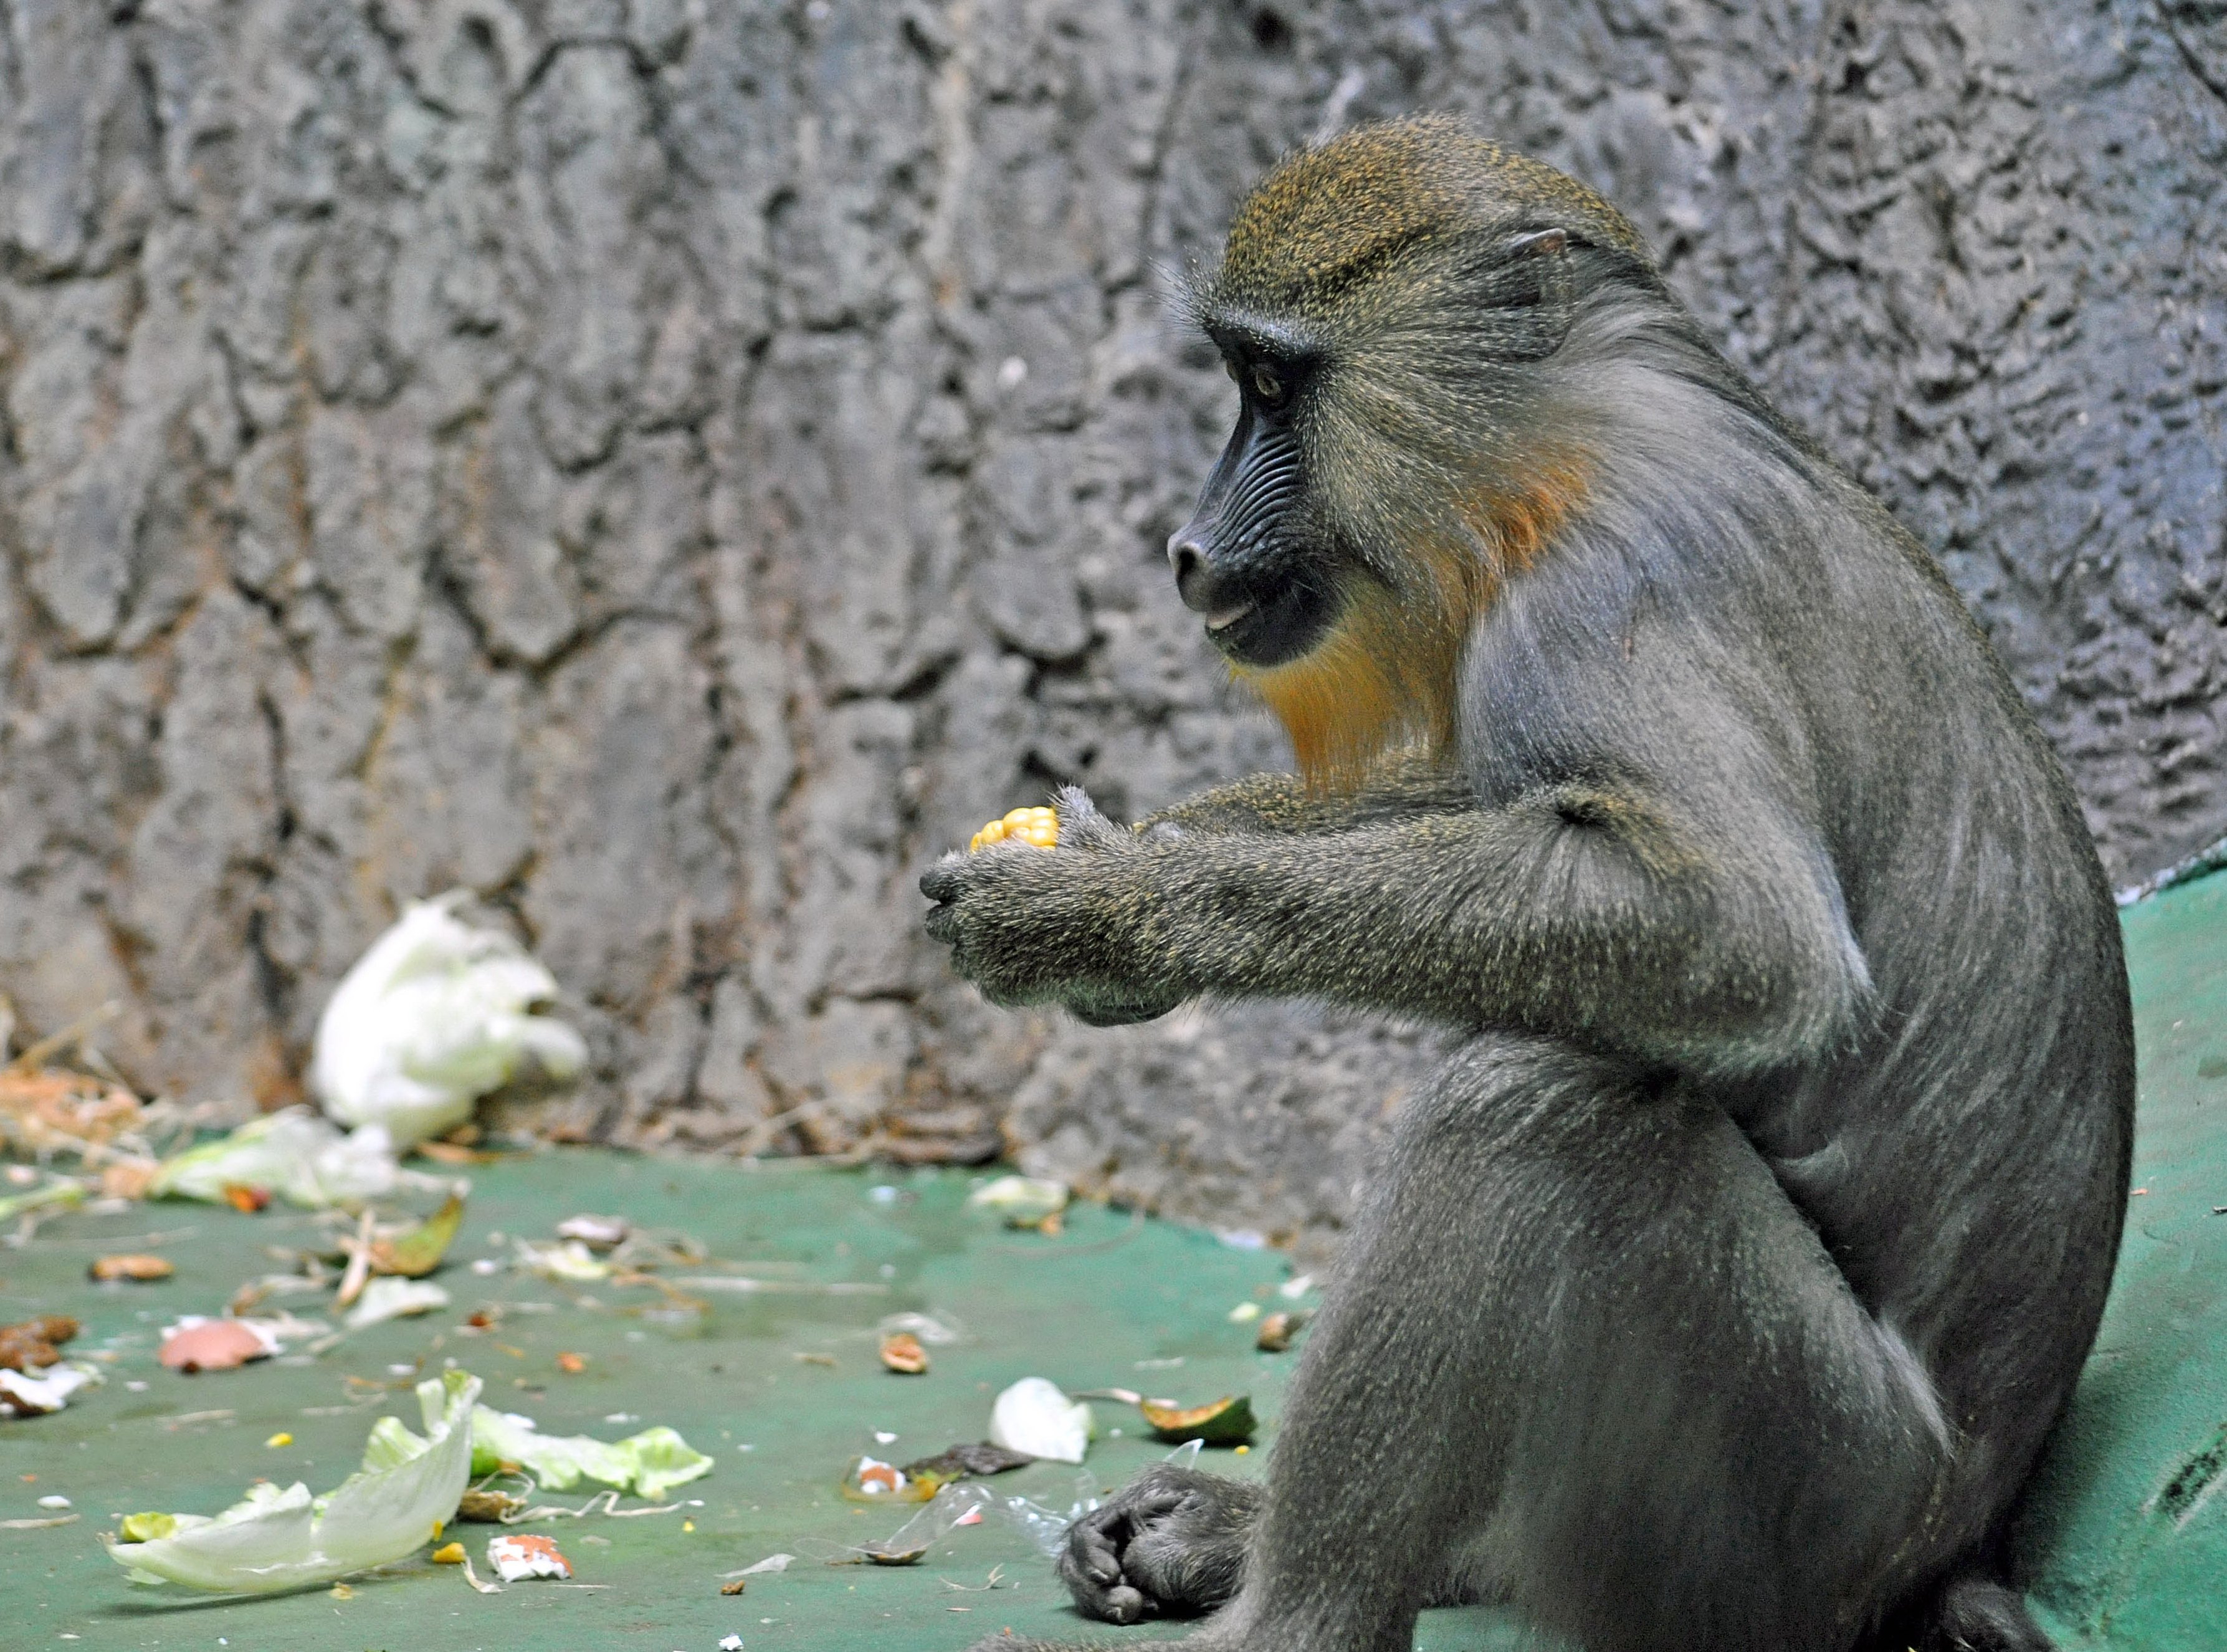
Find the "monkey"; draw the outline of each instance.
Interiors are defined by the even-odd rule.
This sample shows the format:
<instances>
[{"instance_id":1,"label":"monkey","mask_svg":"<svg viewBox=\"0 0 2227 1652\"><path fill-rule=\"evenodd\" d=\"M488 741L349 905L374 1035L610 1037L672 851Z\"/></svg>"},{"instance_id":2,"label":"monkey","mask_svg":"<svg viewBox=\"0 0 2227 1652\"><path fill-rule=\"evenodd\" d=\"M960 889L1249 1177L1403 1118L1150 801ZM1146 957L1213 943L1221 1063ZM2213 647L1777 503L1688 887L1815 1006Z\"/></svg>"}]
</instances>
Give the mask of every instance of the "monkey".
<instances>
[{"instance_id":1,"label":"monkey","mask_svg":"<svg viewBox=\"0 0 2227 1652\"><path fill-rule=\"evenodd\" d=\"M1197 1616L1196 1652L1394 1652L1427 1604L1491 1600L1584 1652L2044 1648L2007 1555L2007 1523L2096 1332L2128 1200L2134 1075L2130 1004L2114 904L2073 789L2008 675L1930 553L1714 348L1628 220L1592 189L1441 116L1356 129L1285 158L1237 210L1218 261L1191 278L1182 302L1237 382L1235 430L1168 550L1178 598L1289 732L1298 772L1240 781L1122 828L1065 790L1056 843L945 857L922 877L928 933L993 1004L1062 1005L1099 1024L1144 1020L1193 1000L1313 999L1444 1029L1448 1054L1395 1117L1301 1357L1260 1485L1160 1465L1070 1528L1058 1569L1082 1614L1114 1623Z\"/></svg>"}]
</instances>

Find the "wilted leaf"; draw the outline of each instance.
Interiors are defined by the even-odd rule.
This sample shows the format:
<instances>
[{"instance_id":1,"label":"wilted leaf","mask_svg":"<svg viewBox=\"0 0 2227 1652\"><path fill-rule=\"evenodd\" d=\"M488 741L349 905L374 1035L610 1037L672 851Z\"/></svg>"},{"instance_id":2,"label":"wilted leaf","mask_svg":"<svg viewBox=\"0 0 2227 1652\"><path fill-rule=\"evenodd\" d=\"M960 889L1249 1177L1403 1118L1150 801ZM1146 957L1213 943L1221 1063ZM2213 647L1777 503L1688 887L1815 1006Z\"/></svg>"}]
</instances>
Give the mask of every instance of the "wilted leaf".
<instances>
[{"instance_id":1,"label":"wilted leaf","mask_svg":"<svg viewBox=\"0 0 2227 1652\"><path fill-rule=\"evenodd\" d=\"M372 1247L372 1265L380 1272L415 1279L431 1273L439 1265L459 1230L465 1208L463 1198L452 1192L432 1217L395 1239L375 1241Z\"/></svg>"}]
</instances>

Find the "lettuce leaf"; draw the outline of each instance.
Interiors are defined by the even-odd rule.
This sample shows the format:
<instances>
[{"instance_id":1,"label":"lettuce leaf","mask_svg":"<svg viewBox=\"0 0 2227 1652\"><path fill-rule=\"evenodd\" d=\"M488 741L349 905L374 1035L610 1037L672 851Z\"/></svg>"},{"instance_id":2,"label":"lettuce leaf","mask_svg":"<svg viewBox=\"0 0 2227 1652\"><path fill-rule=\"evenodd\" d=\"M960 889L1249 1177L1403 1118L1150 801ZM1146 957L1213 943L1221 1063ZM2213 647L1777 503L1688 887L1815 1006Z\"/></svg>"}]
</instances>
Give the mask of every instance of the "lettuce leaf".
<instances>
[{"instance_id":1,"label":"lettuce leaf","mask_svg":"<svg viewBox=\"0 0 2227 1652\"><path fill-rule=\"evenodd\" d=\"M545 1489L568 1490L586 1478L652 1501L709 1471L715 1459L692 1448L676 1431L660 1425L609 1444L586 1436L550 1436L540 1433L533 1419L479 1406L473 1412L473 1474L491 1473L507 1462L519 1464Z\"/></svg>"},{"instance_id":2,"label":"lettuce leaf","mask_svg":"<svg viewBox=\"0 0 2227 1652\"><path fill-rule=\"evenodd\" d=\"M252 1487L244 1500L214 1517L174 1515L169 1534L137 1542L102 1536L109 1553L139 1583L174 1582L206 1591L265 1592L320 1584L404 1559L431 1540L454 1515L469 1476L472 1409L482 1387L479 1378L452 1369L416 1387L427 1435L421 1439L395 1419L385 1419L371 1431L361 1470L324 1497L313 1498L301 1482L283 1489L267 1483ZM135 1515L126 1530L160 1530L161 1519Z\"/></svg>"}]
</instances>

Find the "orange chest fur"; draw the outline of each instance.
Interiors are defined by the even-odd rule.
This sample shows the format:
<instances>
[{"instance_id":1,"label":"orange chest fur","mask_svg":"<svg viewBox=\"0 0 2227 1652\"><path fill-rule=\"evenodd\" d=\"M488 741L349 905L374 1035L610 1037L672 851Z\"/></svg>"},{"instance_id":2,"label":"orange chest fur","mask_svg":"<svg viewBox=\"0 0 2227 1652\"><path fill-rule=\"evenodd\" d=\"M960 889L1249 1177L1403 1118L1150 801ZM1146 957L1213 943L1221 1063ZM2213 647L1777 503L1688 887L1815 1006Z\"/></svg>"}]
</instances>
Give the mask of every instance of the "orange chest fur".
<instances>
[{"instance_id":1,"label":"orange chest fur","mask_svg":"<svg viewBox=\"0 0 2227 1652\"><path fill-rule=\"evenodd\" d=\"M1271 668L1236 672L1284 724L1301 774L1314 788L1350 789L1361 784L1370 767L1388 751L1418 742L1442 753L1453 744L1462 652L1474 626L1506 579L1519 575L1541 556L1583 500L1583 466L1573 459L1533 465L1521 488L1478 488L1455 506L1460 531L1420 534L1403 550L1412 565L1403 590L1373 584L1352 592L1338 621L1320 645L1299 659Z\"/></svg>"}]
</instances>

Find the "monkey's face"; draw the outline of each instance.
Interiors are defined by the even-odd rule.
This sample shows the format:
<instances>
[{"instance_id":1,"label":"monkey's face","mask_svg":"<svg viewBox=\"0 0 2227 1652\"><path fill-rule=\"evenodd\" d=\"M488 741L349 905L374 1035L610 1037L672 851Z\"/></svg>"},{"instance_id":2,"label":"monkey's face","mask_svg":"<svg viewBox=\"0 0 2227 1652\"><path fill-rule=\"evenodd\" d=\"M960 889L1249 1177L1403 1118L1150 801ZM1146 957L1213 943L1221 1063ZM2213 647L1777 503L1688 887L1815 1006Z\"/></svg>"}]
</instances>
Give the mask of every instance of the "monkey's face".
<instances>
[{"instance_id":1,"label":"monkey's face","mask_svg":"<svg viewBox=\"0 0 2227 1652\"><path fill-rule=\"evenodd\" d=\"M1203 616L1209 638L1234 663L1258 669L1279 665L1308 654L1334 627L1342 610L1345 570L1336 541L1309 499L1300 427L1319 364L1300 351L1273 348L1262 337L1228 330L1215 338L1241 398L1236 427L1207 482L1193 517L1169 541L1168 553L1183 603Z\"/></svg>"},{"instance_id":2,"label":"monkey's face","mask_svg":"<svg viewBox=\"0 0 2227 1652\"><path fill-rule=\"evenodd\" d=\"M1643 243L1613 209L1570 178L1469 136L1457 121L1426 119L1354 131L1285 161L1238 209L1219 265L1184 288L1185 309L1221 353L1241 395L1236 425L1191 518L1167 545L1180 594L1240 676L1282 720L1310 782L1356 776L1382 752L1418 737L1444 751L1455 730L1458 661L1477 618L1584 504L1590 469L1583 397L1570 395L1568 341L1580 315L1605 315L1656 281Z\"/></svg>"}]
</instances>

